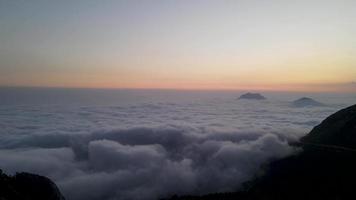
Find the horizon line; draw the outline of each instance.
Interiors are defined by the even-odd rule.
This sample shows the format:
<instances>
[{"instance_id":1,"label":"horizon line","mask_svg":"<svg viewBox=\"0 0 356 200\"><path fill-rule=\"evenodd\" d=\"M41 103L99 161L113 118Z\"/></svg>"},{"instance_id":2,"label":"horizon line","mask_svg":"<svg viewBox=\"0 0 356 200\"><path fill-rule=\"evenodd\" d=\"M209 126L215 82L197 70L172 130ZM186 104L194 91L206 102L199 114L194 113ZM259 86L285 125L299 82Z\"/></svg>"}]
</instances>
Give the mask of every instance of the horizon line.
<instances>
[{"instance_id":1,"label":"horizon line","mask_svg":"<svg viewBox=\"0 0 356 200\"><path fill-rule=\"evenodd\" d=\"M29 89L62 89L85 90L145 90L150 91L148 90L182 91L232 91L247 92L252 91L257 92L255 91L268 92L284 92L307 93L355 93L355 91L345 91L339 90L341 91L313 90L296 90L290 89L292 90L280 89L270 89L266 88L262 89L254 88L219 88L173 88L143 87L81 87L59 86L35 86L15 85L0 85L0 89L6 88Z\"/></svg>"}]
</instances>

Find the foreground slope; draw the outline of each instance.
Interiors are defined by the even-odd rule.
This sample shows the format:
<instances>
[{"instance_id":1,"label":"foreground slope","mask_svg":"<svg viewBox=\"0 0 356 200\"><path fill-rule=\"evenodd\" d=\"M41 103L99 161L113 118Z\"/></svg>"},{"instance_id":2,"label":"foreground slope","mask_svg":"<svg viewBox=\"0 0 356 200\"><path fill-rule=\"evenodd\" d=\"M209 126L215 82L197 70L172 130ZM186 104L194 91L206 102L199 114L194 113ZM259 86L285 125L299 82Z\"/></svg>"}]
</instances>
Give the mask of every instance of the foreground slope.
<instances>
[{"instance_id":1,"label":"foreground slope","mask_svg":"<svg viewBox=\"0 0 356 200\"><path fill-rule=\"evenodd\" d=\"M315 127L313 129L309 134L301 139L301 142L308 143L315 143L327 145L344 146L342 147L356 148L356 105L343 109L332 115L326 118L322 123Z\"/></svg>"},{"instance_id":2,"label":"foreground slope","mask_svg":"<svg viewBox=\"0 0 356 200\"><path fill-rule=\"evenodd\" d=\"M37 175L26 173L18 173L14 176L9 176L5 174L0 170L0 199L3 200L64 200L64 198L55 184L49 179L45 177Z\"/></svg>"}]
</instances>

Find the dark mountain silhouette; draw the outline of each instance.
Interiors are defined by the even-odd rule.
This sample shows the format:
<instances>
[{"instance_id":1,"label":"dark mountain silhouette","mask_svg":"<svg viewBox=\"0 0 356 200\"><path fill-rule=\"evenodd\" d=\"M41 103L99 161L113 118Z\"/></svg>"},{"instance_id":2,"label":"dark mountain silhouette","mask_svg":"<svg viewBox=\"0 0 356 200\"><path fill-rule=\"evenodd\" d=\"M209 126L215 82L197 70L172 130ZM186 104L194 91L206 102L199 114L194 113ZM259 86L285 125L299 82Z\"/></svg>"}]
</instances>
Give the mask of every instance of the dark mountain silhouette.
<instances>
[{"instance_id":1,"label":"dark mountain silhouette","mask_svg":"<svg viewBox=\"0 0 356 200\"><path fill-rule=\"evenodd\" d=\"M356 178L356 104L330 116L317 126L306 136L294 145L302 150L301 152L283 159L275 161L265 167L263 176L256 179L245 184L244 188L239 192L211 194L202 196L185 196L181 197L175 196L170 199L191 200L218 200L222 199L261 200L289 200L312 199L341 200L356 199L356 193L354 185Z\"/></svg>"},{"instance_id":2,"label":"dark mountain silhouette","mask_svg":"<svg viewBox=\"0 0 356 200\"><path fill-rule=\"evenodd\" d=\"M18 173L13 176L9 176L5 174L0 170L0 199L3 200L64 200L64 198L55 184L49 179L45 177L37 175L26 173Z\"/></svg>"},{"instance_id":3,"label":"dark mountain silhouette","mask_svg":"<svg viewBox=\"0 0 356 200\"><path fill-rule=\"evenodd\" d=\"M297 107L301 107L314 106L324 106L324 104L322 104L322 103L315 100L311 98L306 97L302 97L302 98L296 100L292 102L293 105Z\"/></svg>"},{"instance_id":4,"label":"dark mountain silhouette","mask_svg":"<svg viewBox=\"0 0 356 200\"><path fill-rule=\"evenodd\" d=\"M311 132L307 135L301 139L301 142L306 143L311 143L329 145L333 145L340 146L348 148L356 148L356 105L343 109L332 115L328 117L320 124L313 128Z\"/></svg>"},{"instance_id":5,"label":"dark mountain silhouette","mask_svg":"<svg viewBox=\"0 0 356 200\"><path fill-rule=\"evenodd\" d=\"M246 94L242 94L238 99L242 99L257 100L262 100L266 99L265 97L258 93L244 93Z\"/></svg>"}]
</instances>

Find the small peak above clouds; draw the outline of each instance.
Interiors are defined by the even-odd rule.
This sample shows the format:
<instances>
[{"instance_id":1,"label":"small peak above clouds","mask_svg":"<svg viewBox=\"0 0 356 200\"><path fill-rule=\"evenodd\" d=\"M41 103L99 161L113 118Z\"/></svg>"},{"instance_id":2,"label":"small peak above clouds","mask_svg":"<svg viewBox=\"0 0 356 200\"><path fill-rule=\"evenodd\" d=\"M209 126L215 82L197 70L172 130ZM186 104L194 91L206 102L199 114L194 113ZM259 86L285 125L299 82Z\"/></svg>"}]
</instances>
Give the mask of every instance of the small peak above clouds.
<instances>
[{"instance_id":1,"label":"small peak above clouds","mask_svg":"<svg viewBox=\"0 0 356 200\"><path fill-rule=\"evenodd\" d=\"M300 98L292 102L293 106L298 107L305 107L320 106L324 106L326 105L313 99L308 97L303 97L301 98Z\"/></svg>"},{"instance_id":2,"label":"small peak above clouds","mask_svg":"<svg viewBox=\"0 0 356 200\"><path fill-rule=\"evenodd\" d=\"M267 98L265 97L259 93L253 93L247 92L249 93L242 94L238 99L240 100L241 99L256 100L264 100Z\"/></svg>"}]
</instances>

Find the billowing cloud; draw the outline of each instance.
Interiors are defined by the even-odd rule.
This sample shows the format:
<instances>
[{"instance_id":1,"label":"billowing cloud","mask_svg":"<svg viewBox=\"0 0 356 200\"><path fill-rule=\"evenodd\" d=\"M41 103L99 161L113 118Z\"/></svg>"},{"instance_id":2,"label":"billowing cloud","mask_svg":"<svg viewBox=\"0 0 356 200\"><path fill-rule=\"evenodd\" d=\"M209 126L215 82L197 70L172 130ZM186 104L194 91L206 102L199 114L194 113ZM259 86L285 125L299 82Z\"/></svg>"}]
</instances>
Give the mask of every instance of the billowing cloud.
<instances>
[{"instance_id":1,"label":"billowing cloud","mask_svg":"<svg viewBox=\"0 0 356 200\"><path fill-rule=\"evenodd\" d=\"M74 200L89 199L154 199L176 194L202 194L208 192L231 191L238 188L242 182L247 181L257 171L261 164L270 160L285 156L293 152L293 148L288 145L286 140L274 134L252 134L244 139L245 133L233 135L228 133L214 134L190 133L186 130L172 129L160 129L136 128L128 130L121 130L99 133L83 136L62 135L57 137L68 138L54 144L54 148L33 147L29 148L5 150L0 151L1 167L11 172L20 171L28 171L49 176L54 179L67 197ZM46 146L41 143L47 139L42 138L37 146ZM53 135L48 135L47 140L53 139ZM32 141L28 139L24 141Z\"/></svg>"},{"instance_id":2,"label":"billowing cloud","mask_svg":"<svg viewBox=\"0 0 356 200\"><path fill-rule=\"evenodd\" d=\"M149 168L155 165L161 165L165 159L165 152L164 148L159 145L137 145L133 146L129 145L123 145L119 143L112 141L108 140L90 141L88 148L88 152L90 165L93 169L98 170L103 170L112 171L131 168L134 169Z\"/></svg>"}]
</instances>

